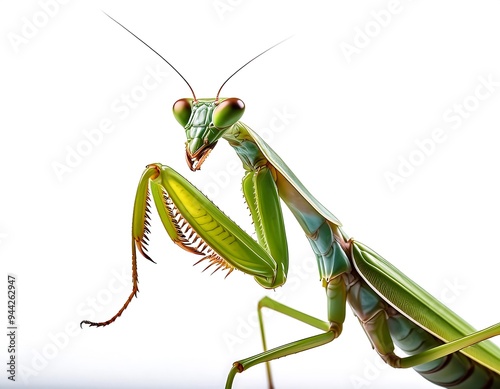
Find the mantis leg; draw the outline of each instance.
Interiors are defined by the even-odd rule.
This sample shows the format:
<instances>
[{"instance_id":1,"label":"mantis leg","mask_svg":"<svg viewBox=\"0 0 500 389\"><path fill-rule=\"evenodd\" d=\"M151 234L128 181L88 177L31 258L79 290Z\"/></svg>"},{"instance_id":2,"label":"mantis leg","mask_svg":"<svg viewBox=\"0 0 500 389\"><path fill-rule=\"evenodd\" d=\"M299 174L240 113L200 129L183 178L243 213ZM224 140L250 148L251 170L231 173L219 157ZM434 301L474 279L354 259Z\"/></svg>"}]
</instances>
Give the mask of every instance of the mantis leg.
<instances>
[{"instance_id":1,"label":"mantis leg","mask_svg":"<svg viewBox=\"0 0 500 389\"><path fill-rule=\"evenodd\" d=\"M399 368L407 368L414 367L417 372L430 381L442 386L456 385L461 388L499 387L500 383L499 375L493 375L489 369L462 354L456 352L493 336L500 334L500 324L488 328L448 343L444 343L389 307L379 310L369 318L364 320L360 317L364 314L355 306L355 311L373 346L384 360L392 367ZM407 357L400 357L394 353L394 347L391 336L395 343L404 351L411 355ZM363 293L367 292L366 288Z\"/></svg>"},{"instance_id":2,"label":"mantis leg","mask_svg":"<svg viewBox=\"0 0 500 389\"><path fill-rule=\"evenodd\" d=\"M132 226L132 279L133 289L129 297L117 314L107 321L99 322L84 321L80 323L100 327L109 325L121 315L138 291L136 250L146 258L152 260L147 252L149 227L150 197L154 199L154 205L167 234L177 245L191 253L203 256L200 261L207 260L209 267L214 266L216 271L220 269L231 272L236 269L253 276L260 285L266 288L272 288L282 285L285 281L288 268L288 252L282 214L277 189L270 170L264 167L248 173L244 181L245 195L256 226L258 242L245 232L187 180L170 167L155 163L147 166L139 182L134 203Z\"/></svg>"},{"instance_id":3,"label":"mantis leg","mask_svg":"<svg viewBox=\"0 0 500 389\"><path fill-rule=\"evenodd\" d=\"M399 368L407 368L414 367L417 372L430 381L441 386L463 388L496 387L500 384L498 375L493 375L489 369L462 354L456 352L493 336L500 334L500 324L488 328L446 343L439 339L410 320L385 302L357 275L353 275L349 286L348 300L372 344L383 360L392 367ZM394 353L394 343L410 356L406 357L400 357Z\"/></svg>"},{"instance_id":4,"label":"mantis leg","mask_svg":"<svg viewBox=\"0 0 500 389\"><path fill-rule=\"evenodd\" d=\"M337 276L328 283L326 291L327 295L327 303L329 322L318 319L280 303L268 297L266 297L259 301L258 308L258 313L264 352L235 362L229 373L226 383L226 389L230 389L232 385L236 373L240 373L255 365L265 362L269 384L269 388L274 388L273 384L269 362L279 358L311 349L329 343L339 336L342 330L342 325L345 318L346 294L346 288L342 276ZM262 313L262 308L268 308L326 332L296 341L268 350L265 335Z\"/></svg>"},{"instance_id":5,"label":"mantis leg","mask_svg":"<svg viewBox=\"0 0 500 389\"><path fill-rule=\"evenodd\" d=\"M500 323L497 324L476 332L457 340L449 342L409 357L401 358L400 367L405 368L416 366L450 354L483 341L492 337L500 335Z\"/></svg>"},{"instance_id":6,"label":"mantis leg","mask_svg":"<svg viewBox=\"0 0 500 389\"><path fill-rule=\"evenodd\" d=\"M267 351L236 362L233 365L230 371L227 379L225 388L228 389L232 388L232 384L236 373L240 373L249 368L258 364L276 359L296 353L308 350L325 344L330 342L336 338L336 335L332 330L324 333L286 344ZM274 387L270 382L270 388Z\"/></svg>"},{"instance_id":7,"label":"mantis leg","mask_svg":"<svg viewBox=\"0 0 500 389\"><path fill-rule=\"evenodd\" d=\"M280 303L279 302L268 297L265 297L258 302L258 315L264 352L268 350L267 345L262 312L262 308L267 308L283 314L324 331L330 331L330 325L328 322L318 319L299 311ZM266 368L268 379L269 387L274 388L269 361L266 361Z\"/></svg>"}]
</instances>

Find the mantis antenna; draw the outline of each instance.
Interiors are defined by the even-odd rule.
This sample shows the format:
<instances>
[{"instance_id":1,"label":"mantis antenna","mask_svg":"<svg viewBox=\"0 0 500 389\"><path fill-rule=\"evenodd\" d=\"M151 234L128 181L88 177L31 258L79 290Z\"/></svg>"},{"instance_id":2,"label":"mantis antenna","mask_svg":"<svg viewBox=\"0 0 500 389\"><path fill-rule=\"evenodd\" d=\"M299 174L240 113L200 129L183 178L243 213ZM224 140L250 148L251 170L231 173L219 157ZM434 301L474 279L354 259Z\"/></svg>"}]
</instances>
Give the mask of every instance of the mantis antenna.
<instances>
[{"instance_id":1,"label":"mantis antenna","mask_svg":"<svg viewBox=\"0 0 500 389\"><path fill-rule=\"evenodd\" d=\"M127 28L122 24L105 12L102 12L107 16L116 23L132 35L146 46L156 54L170 66L185 82L188 86L193 96L195 103L197 100L193 89L183 75L167 60L149 45L135 34ZM282 43L291 38L290 36L275 44L254 57L247 62L238 69L225 80L219 89L216 96L215 101L217 104L219 97L220 93L225 84L236 74L246 66L250 63L270 50L275 47Z\"/></svg>"},{"instance_id":2,"label":"mantis antenna","mask_svg":"<svg viewBox=\"0 0 500 389\"><path fill-rule=\"evenodd\" d=\"M237 73L250 63L270 50L282 43L291 38L291 36L290 36L275 44L259 54L254 57L244 64L225 80L219 89L216 96L215 102L218 102L219 96L222 89L227 82Z\"/></svg>"},{"instance_id":3,"label":"mantis antenna","mask_svg":"<svg viewBox=\"0 0 500 389\"><path fill-rule=\"evenodd\" d=\"M185 82L188 86L191 91L192 94L195 102L197 101L194 91L188 82L180 72L167 60L149 45L135 34L119 22L109 15L107 13L103 12L108 17L123 28L141 42L156 54L168 64Z\"/></svg>"}]
</instances>

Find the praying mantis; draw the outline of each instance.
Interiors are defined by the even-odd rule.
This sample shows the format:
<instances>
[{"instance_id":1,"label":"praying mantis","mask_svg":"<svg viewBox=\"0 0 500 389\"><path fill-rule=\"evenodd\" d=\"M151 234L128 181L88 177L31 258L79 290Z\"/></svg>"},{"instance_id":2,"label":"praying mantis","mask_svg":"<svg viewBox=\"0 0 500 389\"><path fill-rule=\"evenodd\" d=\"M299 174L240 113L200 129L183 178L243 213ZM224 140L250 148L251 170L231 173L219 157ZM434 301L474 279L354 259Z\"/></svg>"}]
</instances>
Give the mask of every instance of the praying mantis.
<instances>
[{"instance_id":1,"label":"praying mantis","mask_svg":"<svg viewBox=\"0 0 500 389\"><path fill-rule=\"evenodd\" d=\"M350 305L374 349L387 364L395 368L412 368L425 379L439 386L455 388L500 388L500 349L486 339L500 335L500 323L477 332L466 322L366 245L351 238L345 233L339 220L314 197L270 146L263 139L240 120L246 110L243 101L238 98L221 98L220 94L225 84L244 67L276 45L254 57L225 80L213 99L199 99L183 76L163 57L123 25L109 17L158 55L185 81L193 97L178 99L173 106L173 114L186 133L186 161L191 171L198 171L220 140L225 140L234 149L246 172L242 181L244 197L251 214L257 239L253 239L185 178L170 167L157 163L148 164L140 179L134 203L132 226L132 291L122 308L109 320L101 322L84 321L80 324L101 327L113 323L124 311L138 292L137 253L152 261L147 251L151 198L168 236L183 249L202 258L197 262L207 262L207 267L227 272L226 276L237 270L252 276L259 285L266 289L274 289L285 284L288 270L288 249L281 202L285 203L303 230L316 258L320 280L326 294L327 320L318 319L267 297L258 302L258 316L264 352L236 361L230 369L225 386L231 388L236 375L256 365L265 363L269 387L274 387L269 361L328 344L340 336L346 313L346 302ZM267 348L262 308L272 310L321 330L319 334L271 349ZM410 356L396 356L394 344Z\"/></svg>"}]
</instances>

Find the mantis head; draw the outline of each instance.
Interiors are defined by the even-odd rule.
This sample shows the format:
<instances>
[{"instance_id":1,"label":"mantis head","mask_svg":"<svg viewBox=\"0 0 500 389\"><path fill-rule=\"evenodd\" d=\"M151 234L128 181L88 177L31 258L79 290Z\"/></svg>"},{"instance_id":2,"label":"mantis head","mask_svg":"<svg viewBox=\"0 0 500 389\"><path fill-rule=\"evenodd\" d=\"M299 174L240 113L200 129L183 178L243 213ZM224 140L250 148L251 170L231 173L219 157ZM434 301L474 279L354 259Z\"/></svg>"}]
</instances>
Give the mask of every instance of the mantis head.
<instances>
[{"instance_id":1,"label":"mantis head","mask_svg":"<svg viewBox=\"0 0 500 389\"><path fill-rule=\"evenodd\" d=\"M205 99L184 98L176 101L173 106L173 112L174 116L181 126L185 129L186 135L186 160L189 167L192 171L200 170L201 166L224 132L238 121L243 115L245 108L243 101L237 98Z\"/></svg>"},{"instance_id":2,"label":"mantis head","mask_svg":"<svg viewBox=\"0 0 500 389\"><path fill-rule=\"evenodd\" d=\"M157 55L165 62L182 78L189 88L194 98L185 98L175 101L173 108L173 112L176 119L184 128L186 132L186 158L188 165L192 171L199 170L201 166L224 132L238 121L244 113L245 107L243 102L237 98L219 98L220 93L225 84L237 73L247 65L265 53L290 38L284 39L252 58L225 80L219 89L215 99L197 99L193 89L181 73L167 60L149 45L126 27L110 16L105 14L112 20L123 28Z\"/></svg>"}]
</instances>

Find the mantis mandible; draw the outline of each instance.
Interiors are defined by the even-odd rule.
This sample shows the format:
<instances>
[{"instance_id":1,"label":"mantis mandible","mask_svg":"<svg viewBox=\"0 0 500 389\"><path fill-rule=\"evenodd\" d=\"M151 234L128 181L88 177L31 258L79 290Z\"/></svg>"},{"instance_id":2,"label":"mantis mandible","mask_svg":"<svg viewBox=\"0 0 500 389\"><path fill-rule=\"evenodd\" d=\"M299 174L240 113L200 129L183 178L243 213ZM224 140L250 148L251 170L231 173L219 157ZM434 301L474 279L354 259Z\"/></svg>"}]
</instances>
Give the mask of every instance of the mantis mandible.
<instances>
[{"instance_id":1,"label":"mantis mandible","mask_svg":"<svg viewBox=\"0 0 500 389\"><path fill-rule=\"evenodd\" d=\"M281 201L286 204L303 230L316 258L321 282L326 292L327 320L320 320L267 297L258 302L258 313L264 352L235 362L230 370L225 387L231 389L235 375L261 363L266 363L269 386L273 387L269 361L326 344L340 336L348 302L375 350L388 365L397 368L413 368L426 379L437 385L456 388L500 388L500 349L486 339L500 335L500 323L477 332L466 322L367 246L347 236L337 218L316 200L269 145L240 120L245 110L244 103L238 98L218 97L225 83L246 65L276 45L253 58L225 80L214 99L198 99L188 82L167 60L120 23L109 17L153 51L178 73L187 84L193 97L180 99L173 104L173 114L186 133L186 161L192 171L198 171L219 140L226 140L240 158L246 172L242 181L244 196L254 223L257 241L245 232L186 179L170 167L158 163L148 164L140 179L134 203L132 226L132 292L116 315L104 322L81 321L86 324L99 327L111 324L122 314L138 291L137 251L150 260L147 250L150 204L150 196L167 234L181 248L202 257L199 262L205 261L216 270L226 270L228 275L236 269L252 276L259 285L267 289L277 288L286 282L288 267L288 250ZM262 313L263 308L270 309L317 328L320 334L267 350ZM394 351L395 344L410 356L400 357Z\"/></svg>"}]
</instances>

